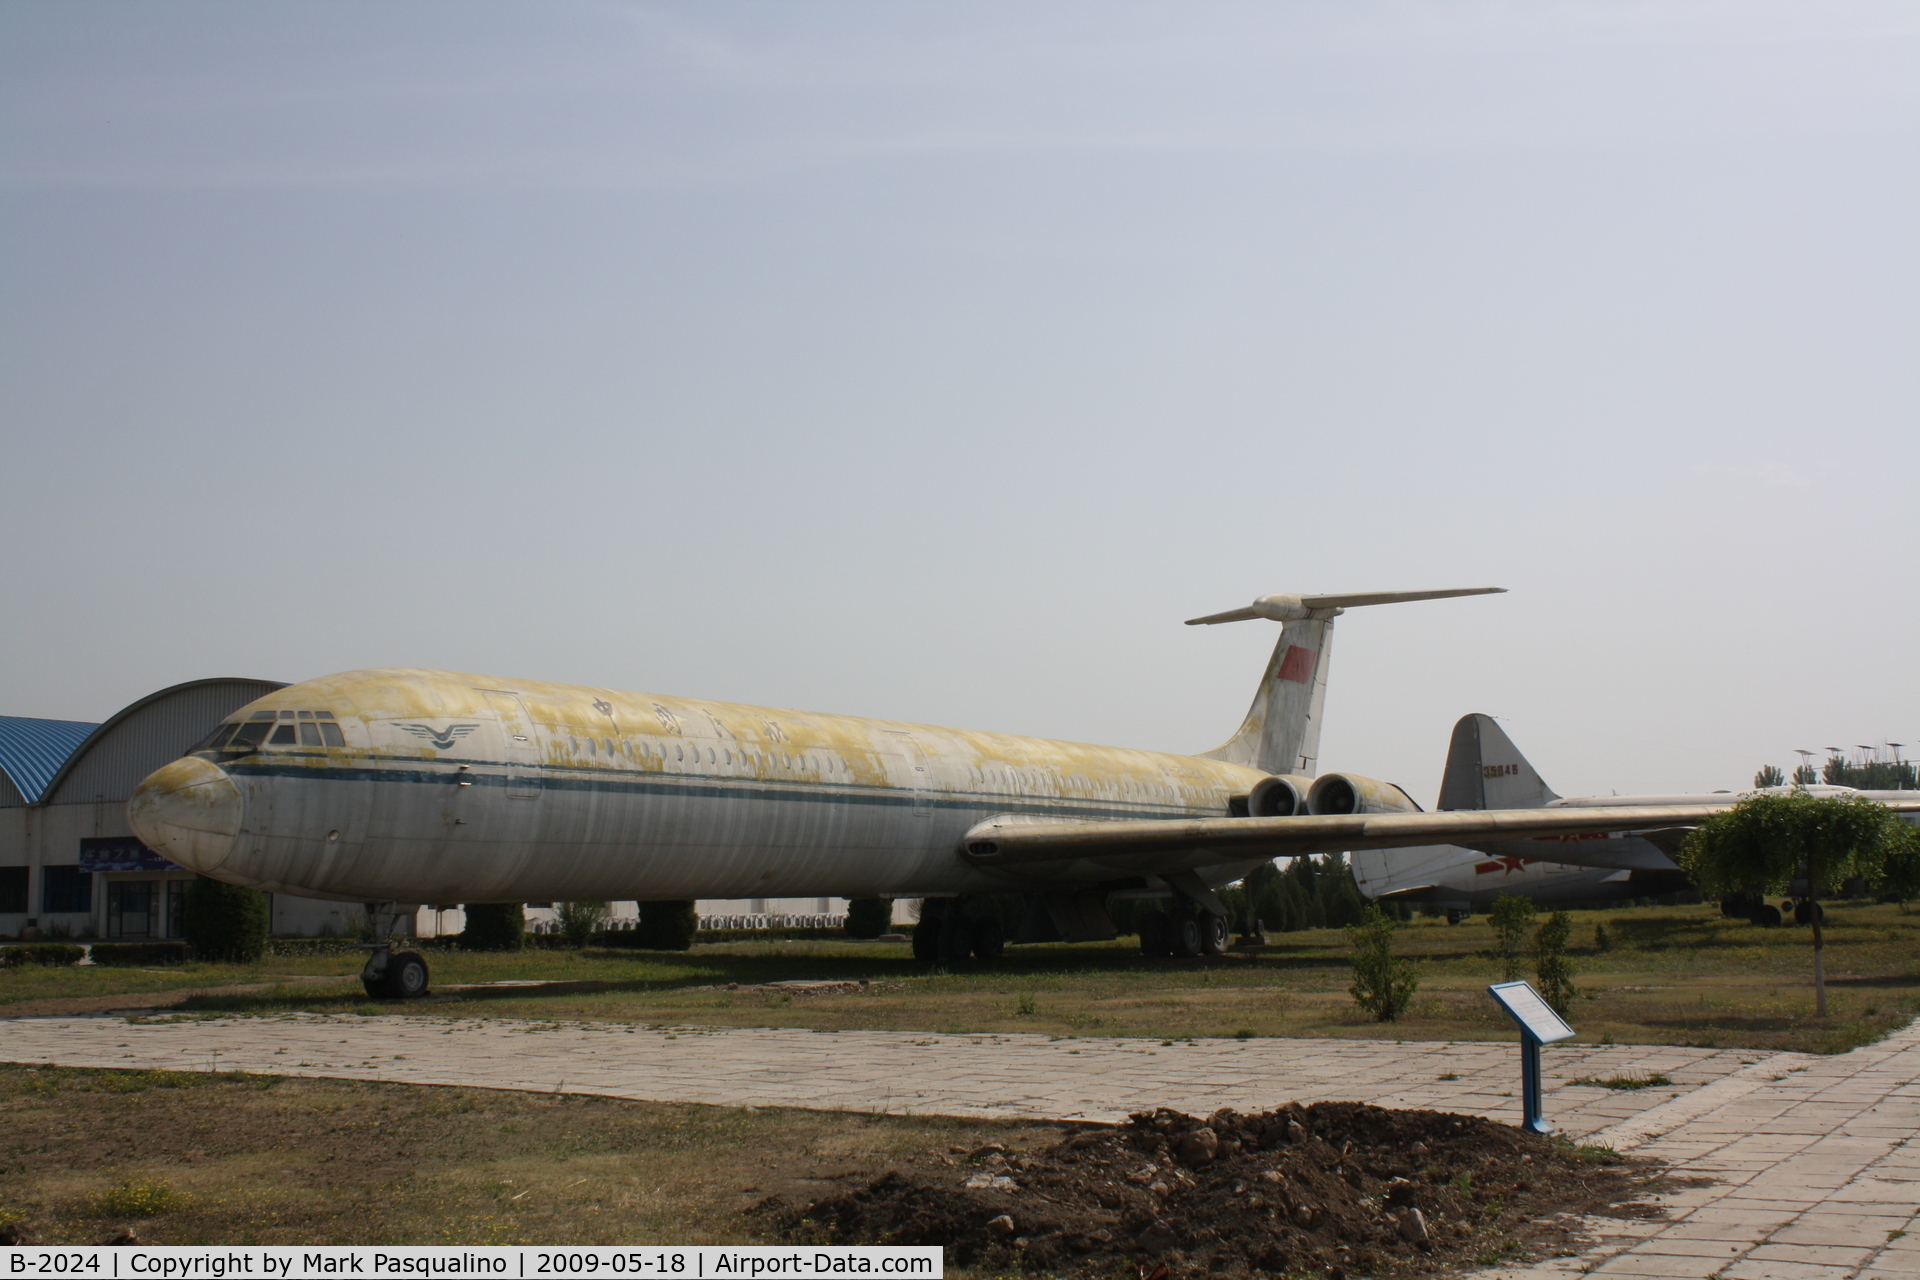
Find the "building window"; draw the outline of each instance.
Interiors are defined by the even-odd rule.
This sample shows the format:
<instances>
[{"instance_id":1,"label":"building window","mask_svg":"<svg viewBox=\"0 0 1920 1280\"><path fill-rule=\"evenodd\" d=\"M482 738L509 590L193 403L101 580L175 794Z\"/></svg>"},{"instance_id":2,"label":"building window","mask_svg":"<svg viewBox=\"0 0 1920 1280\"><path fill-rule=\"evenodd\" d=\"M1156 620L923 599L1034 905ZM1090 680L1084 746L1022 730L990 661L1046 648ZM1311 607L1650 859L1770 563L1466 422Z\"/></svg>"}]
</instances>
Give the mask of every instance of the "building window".
<instances>
[{"instance_id":1,"label":"building window","mask_svg":"<svg viewBox=\"0 0 1920 1280\"><path fill-rule=\"evenodd\" d=\"M70 913L89 913L92 908L92 874L82 871L77 864L43 866L43 896L42 911L47 914Z\"/></svg>"},{"instance_id":2,"label":"building window","mask_svg":"<svg viewBox=\"0 0 1920 1280\"><path fill-rule=\"evenodd\" d=\"M29 868L23 866L13 867L0 867L0 913L28 913L28 901Z\"/></svg>"}]
</instances>

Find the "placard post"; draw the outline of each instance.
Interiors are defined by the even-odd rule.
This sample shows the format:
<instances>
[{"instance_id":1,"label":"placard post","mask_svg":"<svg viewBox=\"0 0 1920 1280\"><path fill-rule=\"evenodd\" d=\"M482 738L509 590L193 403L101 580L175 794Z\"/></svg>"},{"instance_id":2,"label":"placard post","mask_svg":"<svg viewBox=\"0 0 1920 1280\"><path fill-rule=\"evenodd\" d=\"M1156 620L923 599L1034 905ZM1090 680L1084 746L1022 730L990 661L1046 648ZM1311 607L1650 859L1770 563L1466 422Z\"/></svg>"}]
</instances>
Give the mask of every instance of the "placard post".
<instances>
[{"instance_id":1,"label":"placard post","mask_svg":"<svg viewBox=\"0 0 1920 1280\"><path fill-rule=\"evenodd\" d=\"M1523 1129L1539 1134L1550 1134L1554 1129L1543 1117L1540 1046L1572 1038L1576 1033L1526 981L1491 984L1488 992L1514 1020L1521 1032Z\"/></svg>"}]
</instances>

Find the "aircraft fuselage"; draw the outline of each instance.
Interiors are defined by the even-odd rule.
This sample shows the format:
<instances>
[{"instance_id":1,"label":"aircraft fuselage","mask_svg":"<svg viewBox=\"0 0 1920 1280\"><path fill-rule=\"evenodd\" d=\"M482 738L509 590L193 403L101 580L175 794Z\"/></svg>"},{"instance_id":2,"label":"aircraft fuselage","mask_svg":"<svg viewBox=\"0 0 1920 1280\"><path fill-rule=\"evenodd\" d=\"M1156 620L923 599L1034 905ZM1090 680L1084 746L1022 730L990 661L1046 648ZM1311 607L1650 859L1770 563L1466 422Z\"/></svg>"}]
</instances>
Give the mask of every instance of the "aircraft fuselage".
<instances>
[{"instance_id":1,"label":"aircraft fuselage","mask_svg":"<svg viewBox=\"0 0 1920 1280\"><path fill-rule=\"evenodd\" d=\"M1015 872L980 869L955 856L966 831L985 820L1074 820L1221 817L1265 772L1212 759L860 718L425 670L381 669L325 677L282 688L235 713L207 744L149 777L129 804L130 822L150 846L182 865L235 883L312 896L421 903L808 896L929 896L1112 884L1114 874L1086 861ZM1214 858L1195 867L1210 884L1227 883L1258 862Z\"/></svg>"}]
</instances>

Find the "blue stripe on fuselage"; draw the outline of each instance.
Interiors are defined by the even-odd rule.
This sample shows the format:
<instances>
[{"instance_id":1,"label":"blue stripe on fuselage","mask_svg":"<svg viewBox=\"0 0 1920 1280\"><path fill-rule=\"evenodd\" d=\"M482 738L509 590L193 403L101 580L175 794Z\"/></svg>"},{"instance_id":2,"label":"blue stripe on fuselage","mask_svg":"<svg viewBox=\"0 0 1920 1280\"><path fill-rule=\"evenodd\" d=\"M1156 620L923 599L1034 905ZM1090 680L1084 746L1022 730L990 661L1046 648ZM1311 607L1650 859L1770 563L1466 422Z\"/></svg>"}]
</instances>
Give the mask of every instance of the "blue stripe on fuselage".
<instances>
[{"instance_id":1,"label":"blue stripe on fuselage","mask_svg":"<svg viewBox=\"0 0 1920 1280\"><path fill-rule=\"evenodd\" d=\"M237 777L297 778L310 781L366 781L419 785L454 785L460 782L561 792L595 791L669 797L699 797L1023 813L1069 818L1193 818L1226 816L1212 811L1170 806L1095 807L1093 802L1050 802L999 793L921 793L895 788L862 787L858 784L769 784L763 779L687 781L686 776L634 771L616 771L558 766L510 766L497 761L448 759L434 763L455 768L430 769L294 763L298 760L327 761L332 757L288 754L277 761L262 761L258 755L220 766ZM510 772L484 773L456 768L461 762Z\"/></svg>"}]
</instances>

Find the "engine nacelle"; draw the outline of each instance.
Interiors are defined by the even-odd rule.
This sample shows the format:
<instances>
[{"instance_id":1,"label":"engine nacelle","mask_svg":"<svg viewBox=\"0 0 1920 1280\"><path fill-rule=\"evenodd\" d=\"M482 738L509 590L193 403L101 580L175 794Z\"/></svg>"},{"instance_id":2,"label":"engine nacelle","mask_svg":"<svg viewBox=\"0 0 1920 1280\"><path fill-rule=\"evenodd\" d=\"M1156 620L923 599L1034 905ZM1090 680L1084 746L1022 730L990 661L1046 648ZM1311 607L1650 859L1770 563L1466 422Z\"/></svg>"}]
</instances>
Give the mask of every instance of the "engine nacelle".
<instances>
[{"instance_id":1,"label":"engine nacelle","mask_svg":"<svg viewBox=\"0 0 1920 1280\"><path fill-rule=\"evenodd\" d=\"M1262 778L1247 795L1247 813L1253 817L1284 817L1307 813L1306 800L1313 783L1312 779L1296 775L1279 775Z\"/></svg>"},{"instance_id":2,"label":"engine nacelle","mask_svg":"<svg viewBox=\"0 0 1920 1280\"><path fill-rule=\"evenodd\" d=\"M1401 813L1422 812L1420 806L1397 785L1356 775L1335 773L1323 775L1314 781L1306 797L1306 812L1316 816L1380 813Z\"/></svg>"}]
</instances>

